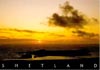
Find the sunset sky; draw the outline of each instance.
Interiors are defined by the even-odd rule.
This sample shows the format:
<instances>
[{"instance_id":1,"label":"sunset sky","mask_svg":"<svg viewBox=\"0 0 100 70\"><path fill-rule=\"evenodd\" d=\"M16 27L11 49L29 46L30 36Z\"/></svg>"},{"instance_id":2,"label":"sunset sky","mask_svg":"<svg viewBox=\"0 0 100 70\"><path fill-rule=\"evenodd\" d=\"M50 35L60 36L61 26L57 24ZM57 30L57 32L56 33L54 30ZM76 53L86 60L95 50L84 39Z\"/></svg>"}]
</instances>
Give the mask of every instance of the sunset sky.
<instances>
[{"instance_id":1,"label":"sunset sky","mask_svg":"<svg viewBox=\"0 0 100 70\"><path fill-rule=\"evenodd\" d=\"M66 0L0 0L0 37L1 41L0 42L2 42L2 39L30 39L36 41L38 41L38 43L44 42L59 43L73 43L71 42L78 43L98 43L99 37L98 38L99 32L99 26L98 22L95 21L91 18L94 18L98 20L100 19L99 16L99 0L67 0L74 8L81 12L89 18L87 20L92 24L88 24L82 29L76 30L58 26L48 26L48 18L52 16L53 13L56 13L61 14L61 12L59 8L59 5L63 5Z\"/></svg>"}]
</instances>

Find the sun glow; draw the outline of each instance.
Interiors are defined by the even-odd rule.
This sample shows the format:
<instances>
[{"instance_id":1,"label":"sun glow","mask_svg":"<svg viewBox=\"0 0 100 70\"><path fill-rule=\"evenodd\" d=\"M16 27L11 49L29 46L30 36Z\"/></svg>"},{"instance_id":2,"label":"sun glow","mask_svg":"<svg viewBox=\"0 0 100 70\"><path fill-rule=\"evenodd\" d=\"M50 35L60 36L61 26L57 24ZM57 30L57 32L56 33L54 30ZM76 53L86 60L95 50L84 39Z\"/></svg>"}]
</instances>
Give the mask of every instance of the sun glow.
<instances>
[{"instance_id":1,"label":"sun glow","mask_svg":"<svg viewBox=\"0 0 100 70\"><path fill-rule=\"evenodd\" d=\"M38 43L42 43L42 41L40 40L38 40Z\"/></svg>"}]
</instances>

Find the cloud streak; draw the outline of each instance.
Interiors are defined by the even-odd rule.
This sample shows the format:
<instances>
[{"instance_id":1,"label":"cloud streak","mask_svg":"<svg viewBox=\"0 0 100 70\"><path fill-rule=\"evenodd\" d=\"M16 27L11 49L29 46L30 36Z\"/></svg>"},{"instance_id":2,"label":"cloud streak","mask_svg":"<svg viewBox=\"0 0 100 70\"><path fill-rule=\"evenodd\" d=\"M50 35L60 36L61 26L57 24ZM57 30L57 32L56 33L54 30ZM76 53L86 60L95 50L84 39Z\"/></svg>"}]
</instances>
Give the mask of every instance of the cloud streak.
<instances>
[{"instance_id":1,"label":"cloud streak","mask_svg":"<svg viewBox=\"0 0 100 70\"><path fill-rule=\"evenodd\" d=\"M23 38L25 36L25 37L30 37L35 35L36 36L36 35L42 35L43 36L43 35L46 35L46 36L54 36L54 37L65 37L65 35L62 34L57 34L52 32L39 32L39 31L33 31L33 30L20 30L20 29L0 29L0 37L1 39L10 39L11 37L16 37L17 35L18 34L18 37L22 38L21 37ZM16 33L18 33L16 34ZM23 37L22 37L23 36Z\"/></svg>"},{"instance_id":2,"label":"cloud streak","mask_svg":"<svg viewBox=\"0 0 100 70\"><path fill-rule=\"evenodd\" d=\"M77 34L77 36L81 37L85 37L89 38L98 37L99 35L100 34L91 33L80 30L75 30L77 31L72 31L72 33Z\"/></svg>"}]
</instances>

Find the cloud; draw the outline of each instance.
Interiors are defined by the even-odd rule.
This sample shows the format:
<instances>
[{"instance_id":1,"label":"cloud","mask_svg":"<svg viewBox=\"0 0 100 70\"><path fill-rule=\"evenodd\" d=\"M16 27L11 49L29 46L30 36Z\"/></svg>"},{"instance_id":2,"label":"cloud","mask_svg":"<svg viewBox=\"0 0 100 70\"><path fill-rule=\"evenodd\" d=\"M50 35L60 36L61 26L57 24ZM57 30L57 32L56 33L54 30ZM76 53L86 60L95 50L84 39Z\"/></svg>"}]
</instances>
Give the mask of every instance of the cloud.
<instances>
[{"instance_id":1,"label":"cloud","mask_svg":"<svg viewBox=\"0 0 100 70\"><path fill-rule=\"evenodd\" d=\"M42 32L30 30L25 30L13 29L9 29L14 31L21 32L31 33L35 34L33 33L43 34L47 34L55 36L64 36L66 35L59 34L48 32Z\"/></svg>"},{"instance_id":2,"label":"cloud","mask_svg":"<svg viewBox=\"0 0 100 70\"><path fill-rule=\"evenodd\" d=\"M36 33L36 31L29 30L25 30L15 29L8 29L11 31L23 32L32 33Z\"/></svg>"},{"instance_id":3,"label":"cloud","mask_svg":"<svg viewBox=\"0 0 100 70\"><path fill-rule=\"evenodd\" d=\"M52 35L55 36L62 37L66 37L66 35L62 34L51 33L47 33L52 36Z\"/></svg>"},{"instance_id":4,"label":"cloud","mask_svg":"<svg viewBox=\"0 0 100 70\"><path fill-rule=\"evenodd\" d=\"M40 32L32 30L25 30L17 29L13 28L15 29L10 28L8 29L0 29L0 33L4 33L2 32L7 33L11 31L21 32L32 33L42 33L44 32Z\"/></svg>"},{"instance_id":5,"label":"cloud","mask_svg":"<svg viewBox=\"0 0 100 70\"><path fill-rule=\"evenodd\" d=\"M77 31L73 31L71 32L77 34L77 36L81 37L85 37L89 38L98 37L99 35L100 34L90 33L80 30L75 30Z\"/></svg>"},{"instance_id":6,"label":"cloud","mask_svg":"<svg viewBox=\"0 0 100 70\"><path fill-rule=\"evenodd\" d=\"M43 35L57 37L64 37L66 36L62 34L58 34L51 32L42 32L30 30L26 30L14 29L0 29L0 39L10 39L18 37L22 38L25 37L30 37L36 35L34 36L39 35Z\"/></svg>"},{"instance_id":7,"label":"cloud","mask_svg":"<svg viewBox=\"0 0 100 70\"><path fill-rule=\"evenodd\" d=\"M74 7L72 6L67 2L66 1L64 5L60 7L61 9L62 14L61 15L57 13L53 13L53 14L49 19L48 21L49 25L53 26L52 25L63 27L76 28L83 28L85 24L88 24L90 22L87 20L90 20L86 15L80 13L78 10L74 9ZM98 20L93 18L91 20L95 21L98 22Z\"/></svg>"}]
</instances>

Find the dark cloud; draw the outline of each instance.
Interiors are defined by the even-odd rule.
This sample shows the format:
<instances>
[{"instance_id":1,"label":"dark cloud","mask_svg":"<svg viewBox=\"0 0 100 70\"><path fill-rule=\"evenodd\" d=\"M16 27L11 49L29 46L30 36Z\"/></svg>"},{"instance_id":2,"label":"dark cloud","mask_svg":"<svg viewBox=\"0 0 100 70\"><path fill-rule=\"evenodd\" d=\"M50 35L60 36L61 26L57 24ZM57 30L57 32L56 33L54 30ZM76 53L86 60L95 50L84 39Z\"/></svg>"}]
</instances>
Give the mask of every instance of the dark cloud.
<instances>
[{"instance_id":1,"label":"dark cloud","mask_svg":"<svg viewBox=\"0 0 100 70\"><path fill-rule=\"evenodd\" d=\"M64 27L75 28L83 28L85 24L89 23L89 21L87 21L87 19L85 15L81 14L78 10L74 9L74 7L72 6L67 2L66 1L64 5L60 7L61 9L62 14L61 15L57 13L54 13L49 19L49 25L51 25L52 27L52 25ZM96 21L98 20L96 19L92 19Z\"/></svg>"},{"instance_id":2,"label":"dark cloud","mask_svg":"<svg viewBox=\"0 0 100 70\"><path fill-rule=\"evenodd\" d=\"M67 23L65 19L63 18L65 17L60 16L56 13L55 12L52 16L52 17L49 21L51 26L53 23L55 25L64 27L67 26Z\"/></svg>"},{"instance_id":3,"label":"dark cloud","mask_svg":"<svg viewBox=\"0 0 100 70\"><path fill-rule=\"evenodd\" d=\"M76 30L78 31L71 31L76 34L77 34L77 36L83 37L87 37L91 38L99 36L98 34L90 33L80 30Z\"/></svg>"}]
</instances>

